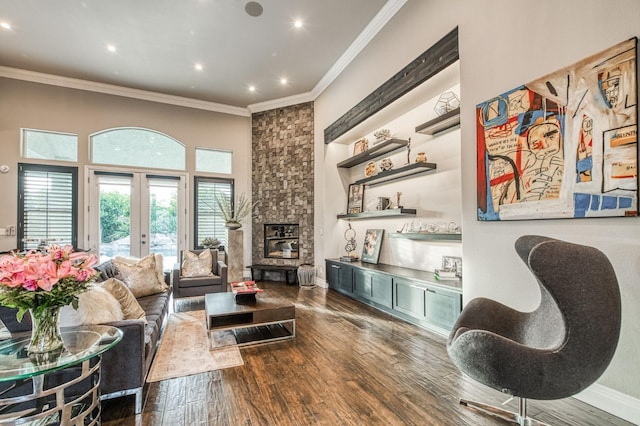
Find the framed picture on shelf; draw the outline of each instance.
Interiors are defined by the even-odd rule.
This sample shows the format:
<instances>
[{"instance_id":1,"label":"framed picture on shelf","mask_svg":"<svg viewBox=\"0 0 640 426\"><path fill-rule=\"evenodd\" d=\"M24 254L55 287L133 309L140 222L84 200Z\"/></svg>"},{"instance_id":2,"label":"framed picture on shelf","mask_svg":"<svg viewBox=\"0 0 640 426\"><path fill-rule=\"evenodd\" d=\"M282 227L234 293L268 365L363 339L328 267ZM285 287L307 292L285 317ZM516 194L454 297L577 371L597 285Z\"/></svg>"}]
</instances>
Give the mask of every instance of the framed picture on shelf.
<instances>
[{"instance_id":1,"label":"framed picture on shelf","mask_svg":"<svg viewBox=\"0 0 640 426\"><path fill-rule=\"evenodd\" d=\"M348 199L347 214L355 214L363 212L363 204L364 196L363 198L364 189L364 185L350 184L348 192Z\"/></svg>"},{"instance_id":2,"label":"framed picture on shelf","mask_svg":"<svg viewBox=\"0 0 640 426\"><path fill-rule=\"evenodd\" d=\"M384 229L368 229L366 232L365 237L361 259L361 262L376 264L378 263L382 241L383 239Z\"/></svg>"},{"instance_id":3,"label":"framed picture on shelf","mask_svg":"<svg viewBox=\"0 0 640 426\"><path fill-rule=\"evenodd\" d=\"M367 138L363 138L355 143L354 145L354 149L353 154L354 156L358 154L362 153L368 150L368 140Z\"/></svg>"}]
</instances>

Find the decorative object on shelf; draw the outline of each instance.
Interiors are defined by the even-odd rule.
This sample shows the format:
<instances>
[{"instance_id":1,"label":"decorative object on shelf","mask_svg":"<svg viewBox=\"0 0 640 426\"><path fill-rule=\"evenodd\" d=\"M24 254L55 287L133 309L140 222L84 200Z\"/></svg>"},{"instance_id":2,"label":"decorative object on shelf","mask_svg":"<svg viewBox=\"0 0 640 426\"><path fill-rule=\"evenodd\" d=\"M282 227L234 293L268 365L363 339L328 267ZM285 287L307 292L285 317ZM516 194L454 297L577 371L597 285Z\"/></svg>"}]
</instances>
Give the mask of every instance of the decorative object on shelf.
<instances>
[{"instance_id":1,"label":"decorative object on shelf","mask_svg":"<svg viewBox=\"0 0 640 426\"><path fill-rule=\"evenodd\" d=\"M416 157L415 162L418 163L426 163L427 161L427 157L425 152L419 152Z\"/></svg>"},{"instance_id":2,"label":"decorative object on shelf","mask_svg":"<svg viewBox=\"0 0 640 426\"><path fill-rule=\"evenodd\" d=\"M371 177L375 175L376 173L376 166L375 162L371 161L365 165L364 172L365 177Z\"/></svg>"},{"instance_id":3,"label":"decorative object on shelf","mask_svg":"<svg viewBox=\"0 0 640 426\"><path fill-rule=\"evenodd\" d=\"M391 131L388 129L381 129L375 132L374 131L374 136L376 139L375 143L377 143L385 140L391 138Z\"/></svg>"},{"instance_id":4,"label":"decorative object on shelf","mask_svg":"<svg viewBox=\"0 0 640 426\"><path fill-rule=\"evenodd\" d=\"M363 212L364 192L364 185L356 184L349 184L348 197L347 214L354 214Z\"/></svg>"},{"instance_id":5,"label":"decorative object on shelf","mask_svg":"<svg viewBox=\"0 0 640 426\"><path fill-rule=\"evenodd\" d=\"M462 257L446 256L442 256L442 271L450 271L454 272L457 277L460 278L462 277Z\"/></svg>"},{"instance_id":6,"label":"decorative object on shelf","mask_svg":"<svg viewBox=\"0 0 640 426\"><path fill-rule=\"evenodd\" d=\"M407 161L406 163L407 165L411 163L410 157L411 151L411 138L408 138L407 147Z\"/></svg>"},{"instance_id":7,"label":"decorative object on shelf","mask_svg":"<svg viewBox=\"0 0 640 426\"><path fill-rule=\"evenodd\" d=\"M377 197L377 199L376 210L380 211L382 210L386 210L390 208L390 198L388 197Z\"/></svg>"},{"instance_id":8,"label":"decorative object on shelf","mask_svg":"<svg viewBox=\"0 0 640 426\"><path fill-rule=\"evenodd\" d=\"M389 171L393 169L393 164L392 160L388 157L383 159L380 161L380 167L381 171Z\"/></svg>"},{"instance_id":9,"label":"decorative object on shelf","mask_svg":"<svg viewBox=\"0 0 640 426\"><path fill-rule=\"evenodd\" d=\"M350 223L347 230L345 230L344 237L347 242L345 246L345 250L347 254L346 256L341 256L340 259L341 261L352 262L358 261L360 259L354 253L357 247L356 235L356 231L352 227Z\"/></svg>"},{"instance_id":10,"label":"decorative object on shelf","mask_svg":"<svg viewBox=\"0 0 640 426\"><path fill-rule=\"evenodd\" d=\"M221 243L217 238L211 237L207 237L202 240L201 245L206 248L214 249L218 249L221 244Z\"/></svg>"},{"instance_id":11,"label":"decorative object on shelf","mask_svg":"<svg viewBox=\"0 0 640 426\"><path fill-rule=\"evenodd\" d=\"M97 256L83 252L74 252L72 246L68 245L62 247L53 244L42 251L31 250L21 254L13 252L0 258L0 305L18 309L17 320L21 321L25 312L29 311L32 319L32 334L28 349L28 355L60 351L63 345L58 322L60 308L70 304L77 309L79 294L89 289L97 274L93 267L97 262Z\"/></svg>"},{"instance_id":12,"label":"decorative object on shelf","mask_svg":"<svg viewBox=\"0 0 640 426\"><path fill-rule=\"evenodd\" d=\"M477 219L481 221L522 220L559 218L638 217L638 180L637 171L638 155L637 132L638 116L637 99L637 38L634 37L576 63L492 97L476 106L477 186ZM585 163L583 143L589 140L591 130L600 129L598 137L592 137L592 155ZM590 176L591 182L583 183L580 171L591 170L601 171ZM522 104L520 100L539 100ZM523 143L507 143L518 140ZM509 123L517 124L509 128Z\"/></svg>"},{"instance_id":13,"label":"decorative object on shelf","mask_svg":"<svg viewBox=\"0 0 640 426\"><path fill-rule=\"evenodd\" d=\"M356 155L364 152L368 150L369 146L368 144L369 142L367 138L363 138L356 142L354 145L353 155L355 156Z\"/></svg>"},{"instance_id":14,"label":"decorative object on shelf","mask_svg":"<svg viewBox=\"0 0 640 426\"><path fill-rule=\"evenodd\" d=\"M397 203L396 207L398 208L402 208L401 201L402 192L396 192L396 199Z\"/></svg>"},{"instance_id":15,"label":"decorative object on shelf","mask_svg":"<svg viewBox=\"0 0 640 426\"><path fill-rule=\"evenodd\" d=\"M257 202L252 203L247 196L243 193L236 197L234 203L231 202L231 198L222 193L218 192L215 196L217 206L225 221L225 227L232 230L239 229L242 227L242 222L248 218L253 212L254 207L257 205Z\"/></svg>"},{"instance_id":16,"label":"decorative object on shelf","mask_svg":"<svg viewBox=\"0 0 640 426\"><path fill-rule=\"evenodd\" d=\"M377 264L379 257L384 233L384 229L367 229L365 237L362 255L362 262Z\"/></svg>"},{"instance_id":17,"label":"decorative object on shelf","mask_svg":"<svg viewBox=\"0 0 640 426\"><path fill-rule=\"evenodd\" d=\"M456 94L450 90L446 92L442 93L438 99L434 108L435 112L439 115L443 115L447 113L460 107L460 101Z\"/></svg>"},{"instance_id":18,"label":"decorative object on shelf","mask_svg":"<svg viewBox=\"0 0 640 426\"><path fill-rule=\"evenodd\" d=\"M457 233L461 232L459 227L456 222L453 221L449 223L448 228L448 232L451 233Z\"/></svg>"}]
</instances>

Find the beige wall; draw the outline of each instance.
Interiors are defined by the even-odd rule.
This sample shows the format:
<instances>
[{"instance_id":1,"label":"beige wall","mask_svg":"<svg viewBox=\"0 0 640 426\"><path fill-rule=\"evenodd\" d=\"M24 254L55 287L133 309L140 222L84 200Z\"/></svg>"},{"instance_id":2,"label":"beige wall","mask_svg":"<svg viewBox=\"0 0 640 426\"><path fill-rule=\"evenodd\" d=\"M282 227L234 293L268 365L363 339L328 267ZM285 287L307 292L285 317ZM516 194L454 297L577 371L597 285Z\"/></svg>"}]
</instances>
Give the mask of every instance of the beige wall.
<instances>
[{"instance_id":1,"label":"beige wall","mask_svg":"<svg viewBox=\"0 0 640 426\"><path fill-rule=\"evenodd\" d=\"M79 136L79 163L60 163L66 165L78 166L79 182L84 182L84 167L88 162L88 138L90 134L109 128L130 126L152 129L171 136L185 145L187 153L187 171L189 175L189 185L192 189L195 166L195 147L212 147L234 151L233 176L237 192L251 193L250 182L250 118L169 105L121 97L16 80L0 78L0 164L10 165L10 173L0 175L0 227L17 224L17 162L37 162L20 158L20 129L24 127L45 130L75 133ZM9 250L17 246L15 237L0 236L0 250ZM245 230L245 262L250 261L250 229ZM80 207L78 238L82 242L85 237L83 213ZM79 190L79 207L84 206L84 193L82 185ZM191 239L193 224L190 216L189 233ZM190 193L190 207L193 203L193 197Z\"/></svg>"},{"instance_id":2,"label":"beige wall","mask_svg":"<svg viewBox=\"0 0 640 426\"><path fill-rule=\"evenodd\" d=\"M368 94L456 26L459 30L462 109L461 120L461 167L464 282L464 302L478 296L486 296L523 310L533 309L539 301L537 287L531 275L514 252L513 243L521 234L540 234L596 246L609 256L618 275L623 299L623 318L621 338L615 357L598 384L620 393L617 402L603 397L591 403L609 410L616 402L630 406L634 422L640 422L640 367L636 354L640 352L640 287L638 278L640 271L640 227L638 218L521 221L496 223L476 222L475 131L474 106L490 97L570 64L638 34L639 2L632 0L615 0L604 4L598 0L540 1L535 3L509 0L460 0L438 1L410 0L375 39L345 71L316 101L316 158L330 158L334 163L317 168L317 204L326 207L323 214L317 218L318 238L324 240L324 245L316 255L317 260L335 256L340 236L331 233L329 228L335 223L335 213L341 209L341 200L335 202L335 188L341 183L335 178L335 155L347 155L344 147L324 147L323 130Z\"/></svg>"}]
</instances>

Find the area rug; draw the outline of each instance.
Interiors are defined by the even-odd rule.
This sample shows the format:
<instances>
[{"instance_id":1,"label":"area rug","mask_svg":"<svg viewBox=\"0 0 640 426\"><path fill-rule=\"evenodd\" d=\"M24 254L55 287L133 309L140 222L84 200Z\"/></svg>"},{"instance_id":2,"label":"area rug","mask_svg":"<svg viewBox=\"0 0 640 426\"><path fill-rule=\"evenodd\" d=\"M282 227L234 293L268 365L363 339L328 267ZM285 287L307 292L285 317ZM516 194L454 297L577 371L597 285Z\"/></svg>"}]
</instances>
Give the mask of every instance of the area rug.
<instances>
[{"instance_id":1,"label":"area rug","mask_svg":"<svg viewBox=\"0 0 640 426\"><path fill-rule=\"evenodd\" d=\"M153 382L243 365L244 363L232 332L216 332L213 337L214 347L210 349L210 345L205 325L205 311L193 311L191 312L174 313L170 315L163 337L147 378L147 382Z\"/></svg>"}]
</instances>

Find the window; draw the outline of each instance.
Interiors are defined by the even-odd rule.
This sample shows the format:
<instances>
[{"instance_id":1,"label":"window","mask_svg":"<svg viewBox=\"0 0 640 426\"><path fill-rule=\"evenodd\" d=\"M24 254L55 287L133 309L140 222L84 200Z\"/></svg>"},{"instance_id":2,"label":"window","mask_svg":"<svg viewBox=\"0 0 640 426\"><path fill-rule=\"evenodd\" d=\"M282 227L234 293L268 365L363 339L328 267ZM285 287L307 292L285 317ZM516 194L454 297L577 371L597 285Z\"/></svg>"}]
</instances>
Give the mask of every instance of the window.
<instances>
[{"instance_id":1,"label":"window","mask_svg":"<svg viewBox=\"0 0 640 426\"><path fill-rule=\"evenodd\" d=\"M233 158L232 151L228 151L202 148L196 148L196 171L201 172L205 172L229 174L232 174L232 160Z\"/></svg>"},{"instance_id":2,"label":"window","mask_svg":"<svg viewBox=\"0 0 640 426\"><path fill-rule=\"evenodd\" d=\"M178 141L168 136L156 131L138 128L116 128L90 135L91 159L92 163L152 168L179 170L185 170L186 164L185 146Z\"/></svg>"},{"instance_id":3,"label":"window","mask_svg":"<svg viewBox=\"0 0 640 426\"><path fill-rule=\"evenodd\" d=\"M57 166L18 163L18 184L19 195L18 210L18 249L35 249L39 247L54 244L61 245L70 244L76 247L77 241L77 168Z\"/></svg>"},{"instance_id":4,"label":"window","mask_svg":"<svg viewBox=\"0 0 640 426\"><path fill-rule=\"evenodd\" d=\"M202 239L209 237L216 238L226 247L228 243L228 236L224 218L220 212L216 202L216 194L222 194L227 197L233 198L233 189L234 181L231 179L222 179L199 177L195 177L195 234L194 239L196 247L201 247Z\"/></svg>"},{"instance_id":5,"label":"window","mask_svg":"<svg viewBox=\"0 0 640 426\"><path fill-rule=\"evenodd\" d=\"M73 134L27 129L21 129L22 151L23 157L27 158L77 162L78 152L78 139L77 135Z\"/></svg>"}]
</instances>

